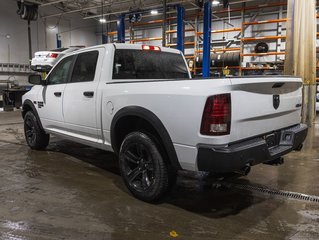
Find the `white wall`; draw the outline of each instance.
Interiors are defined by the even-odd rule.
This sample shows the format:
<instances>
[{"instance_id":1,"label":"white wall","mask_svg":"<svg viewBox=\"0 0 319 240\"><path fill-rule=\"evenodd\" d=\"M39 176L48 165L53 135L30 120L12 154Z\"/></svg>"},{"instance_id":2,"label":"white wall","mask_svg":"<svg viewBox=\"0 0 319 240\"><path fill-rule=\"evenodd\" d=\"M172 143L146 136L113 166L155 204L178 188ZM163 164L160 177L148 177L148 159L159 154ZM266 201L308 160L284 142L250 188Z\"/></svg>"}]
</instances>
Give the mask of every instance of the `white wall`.
<instances>
[{"instance_id":1,"label":"white wall","mask_svg":"<svg viewBox=\"0 0 319 240\"><path fill-rule=\"evenodd\" d=\"M62 42L62 47L67 47L77 45L87 46L85 47L92 46L98 44L96 37L96 30L97 22L93 20L82 20L78 14L76 19L76 15L67 15L68 19L64 18L60 20L58 27L56 24L58 20L55 18L46 20L47 30L47 35L52 42L48 45L48 49L56 48L56 34L58 33Z\"/></svg>"},{"instance_id":2,"label":"white wall","mask_svg":"<svg viewBox=\"0 0 319 240\"><path fill-rule=\"evenodd\" d=\"M67 47L71 45L80 45L91 46L97 44L96 31L96 22L93 20L82 20L80 15L75 14L73 15L65 15L59 22L59 18L50 18L45 22L40 18L36 21L32 21L31 25L32 45L33 55L35 51L56 48L56 34L59 33L61 37L63 47ZM2 0L0 3L0 63L7 63L10 59L10 63L28 64L29 60L28 48L28 44L27 21L23 20L16 14L17 6L16 1L12 0ZM9 39L5 37L7 34L11 35ZM40 9L41 14L42 9Z\"/></svg>"}]
</instances>

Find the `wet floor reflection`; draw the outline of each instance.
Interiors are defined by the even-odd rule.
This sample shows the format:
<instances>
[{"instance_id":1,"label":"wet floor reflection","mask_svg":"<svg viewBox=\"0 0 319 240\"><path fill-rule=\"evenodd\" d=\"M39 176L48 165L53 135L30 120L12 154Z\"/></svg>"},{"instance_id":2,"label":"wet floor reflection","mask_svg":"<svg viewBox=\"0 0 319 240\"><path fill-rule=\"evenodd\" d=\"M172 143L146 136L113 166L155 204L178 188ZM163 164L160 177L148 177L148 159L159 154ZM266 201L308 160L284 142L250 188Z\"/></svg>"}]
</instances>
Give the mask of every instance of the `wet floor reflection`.
<instances>
[{"instance_id":1,"label":"wet floor reflection","mask_svg":"<svg viewBox=\"0 0 319 240\"><path fill-rule=\"evenodd\" d=\"M223 182L247 185L262 186L278 189L296 191L319 195L319 176L317 172L319 165L319 144L317 127L308 137L303 152L289 154L284 165L276 167L265 165L259 165L253 168L250 176L238 178L232 174L226 178L184 171L179 173L176 185L168 196L156 204L147 204L132 197L126 188L119 174L118 163L114 154L67 141L54 138L46 151L33 151L26 146L21 137L22 126L10 126L9 130L4 126L0 132L0 239L107 239L171 239L170 232L175 231L180 239L308 239L319 239L319 205L304 202L272 197L254 192L224 187Z\"/></svg>"},{"instance_id":2,"label":"wet floor reflection","mask_svg":"<svg viewBox=\"0 0 319 240\"><path fill-rule=\"evenodd\" d=\"M184 171L179 172L176 184L167 197L158 204L164 203L168 203L192 212L208 217L218 218L238 214L241 210L249 207L254 204L261 202L262 198L254 197L251 193L247 191L243 193L220 187L220 183L217 178L207 176L207 173L200 173ZM57 141L48 148L49 155L54 152L66 154L96 167L115 174L113 180L117 187L128 194L128 191L121 180L119 171L117 157L113 154L97 149L66 141ZM227 181L237 180L238 176L227 177ZM245 179L246 184L250 182Z\"/></svg>"}]
</instances>

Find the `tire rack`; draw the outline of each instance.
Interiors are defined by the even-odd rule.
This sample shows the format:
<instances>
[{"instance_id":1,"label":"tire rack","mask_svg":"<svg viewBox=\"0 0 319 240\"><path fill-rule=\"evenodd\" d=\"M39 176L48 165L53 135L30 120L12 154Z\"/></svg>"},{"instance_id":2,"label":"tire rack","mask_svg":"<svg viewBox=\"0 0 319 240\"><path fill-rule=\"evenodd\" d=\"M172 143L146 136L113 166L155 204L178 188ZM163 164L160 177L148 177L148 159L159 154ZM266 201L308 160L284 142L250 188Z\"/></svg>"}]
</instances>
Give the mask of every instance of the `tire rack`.
<instances>
[{"instance_id":1,"label":"tire rack","mask_svg":"<svg viewBox=\"0 0 319 240\"><path fill-rule=\"evenodd\" d=\"M210 52L213 53L224 52L222 53L229 52L240 52L240 47L224 48L211 48ZM212 29L211 34L216 34L232 32L241 32L242 29L240 28L231 28L227 29L221 29L213 30ZM201 48L198 43L197 50L195 50L195 55L196 57L202 54L203 52L202 48ZM197 72L198 70L201 71L202 69L202 67L197 67L195 66L194 70L194 74L195 74L199 73ZM197 38L203 35L205 33L201 32L197 32L195 33L197 37ZM240 66L230 66L229 69L240 69ZM210 67L210 68L215 70L220 69L222 69L222 67Z\"/></svg>"},{"instance_id":2,"label":"tire rack","mask_svg":"<svg viewBox=\"0 0 319 240\"><path fill-rule=\"evenodd\" d=\"M240 62L243 63L244 57L255 57L272 56L276 56L275 63L279 60L277 56L283 55L285 55L285 51L281 51L281 42L286 39L286 36L282 36L281 34L282 28L282 23L286 23L287 22L287 18L282 18L283 6L281 4L278 15L278 19L274 19L258 21L245 22L245 21L242 22L241 45L241 58ZM245 31L249 26L269 24L275 24L273 23L277 23L277 35L273 36L250 37L245 37ZM258 42L261 41L276 41L276 51L266 52L268 53L245 53L245 44L254 42ZM257 70L272 70L275 68L269 67L251 67L241 66L240 71L240 75L244 75L245 70L246 71Z\"/></svg>"},{"instance_id":3,"label":"tire rack","mask_svg":"<svg viewBox=\"0 0 319 240\"><path fill-rule=\"evenodd\" d=\"M278 50L278 46L281 47L281 41L285 40L287 36L281 36L282 23L288 20L282 17L282 13L283 7L287 6L287 2L280 2L278 3L267 4L263 4L256 6L246 6L244 3L241 8L234 8L229 11L232 12L241 12L242 20L242 24L241 28L233 28L216 30L212 30L211 34L223 33L228 32L233 32L237 31L241 33L240 36L240 47L235 47L211 48L210 51L214 53L219 52L240 52L240 65L236 66L228 67L230 69L235 69L239 71L239 75L241 75L243 71L254 70L269 70L274 69L269 67L258 68L256 67L252 68L246 67L242 67L241 64L243 62L243 58L247 56L268 56L275 55L273 56L285 55L285 52ZM245 29L248 26L253 25L268 24L270 23L278 23L277 27L279 30L277 36L252 37L246 38L244 37ZM245 22L245 12L251 10L256 10L262 8L271 8L274 7L279 7L278 19L274 19L259 21ZM273 52L263 53L244 53L244 44L248 42L261 41L277 41L277 47L277 51ZM203 53L202 49L198 43L195 47L195 57ZM229 10L219 10L217 11L213 11L213 14L225 13ZM196 74L203 69L195 66L194 71L195 75ZM204 33L199 31L194 33L198 38ZM222 69L222 67L211 67L211 69ZM203 14L199 14L198 17L202 15Z\"/></svg>"}]
</instances>

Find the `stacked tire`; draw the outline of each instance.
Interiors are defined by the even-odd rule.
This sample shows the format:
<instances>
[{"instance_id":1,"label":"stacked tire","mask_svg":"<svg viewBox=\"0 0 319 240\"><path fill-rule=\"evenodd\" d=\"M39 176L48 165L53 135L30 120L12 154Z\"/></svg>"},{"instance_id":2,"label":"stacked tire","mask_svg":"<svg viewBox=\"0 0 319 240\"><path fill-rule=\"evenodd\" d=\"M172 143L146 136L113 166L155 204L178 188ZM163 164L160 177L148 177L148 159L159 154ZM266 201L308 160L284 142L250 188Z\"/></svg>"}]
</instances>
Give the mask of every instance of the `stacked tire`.
<instances>
[{"instance_id":1,"label":"stacked tire","mask_svg":"<svg viewBox=\"0 0 319 240\"><path fill-rule=\"evenodd\" d=\"M219 53L211 54L211 62L210 66L213 67L239 66L240 64L240 53L238 52L231 52L227 53ZM196 67L202 67L203 65L203 56L200 56L196 57Z\"/></svg>"}]
</instances>

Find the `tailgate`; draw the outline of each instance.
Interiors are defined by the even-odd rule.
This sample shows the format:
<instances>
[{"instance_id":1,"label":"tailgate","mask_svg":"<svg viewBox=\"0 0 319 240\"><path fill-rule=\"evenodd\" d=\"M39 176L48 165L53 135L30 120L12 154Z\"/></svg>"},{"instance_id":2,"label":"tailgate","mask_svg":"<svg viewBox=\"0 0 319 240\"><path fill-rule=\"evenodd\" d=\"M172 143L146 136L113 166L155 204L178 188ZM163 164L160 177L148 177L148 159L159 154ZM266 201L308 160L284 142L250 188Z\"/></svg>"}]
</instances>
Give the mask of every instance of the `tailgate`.
<instances>
[{"instance_id":1,"label":"tailgate","mask_svg":"<svg viewBox=\"0 0 319 240\"><path fill-rule=\"evenodd\" d=\"M300 78L290 77L283 77L279 76L273 77L261 77L253 76L255 77L233 78L231 79L232 85L232 92L231 96L232 108L232 121L231 126L230 141L233 142L243 139L271 132L275 130L291 126L300 123L301 116L302 96L302 82Z\"/></svg>"}]
</instances>

